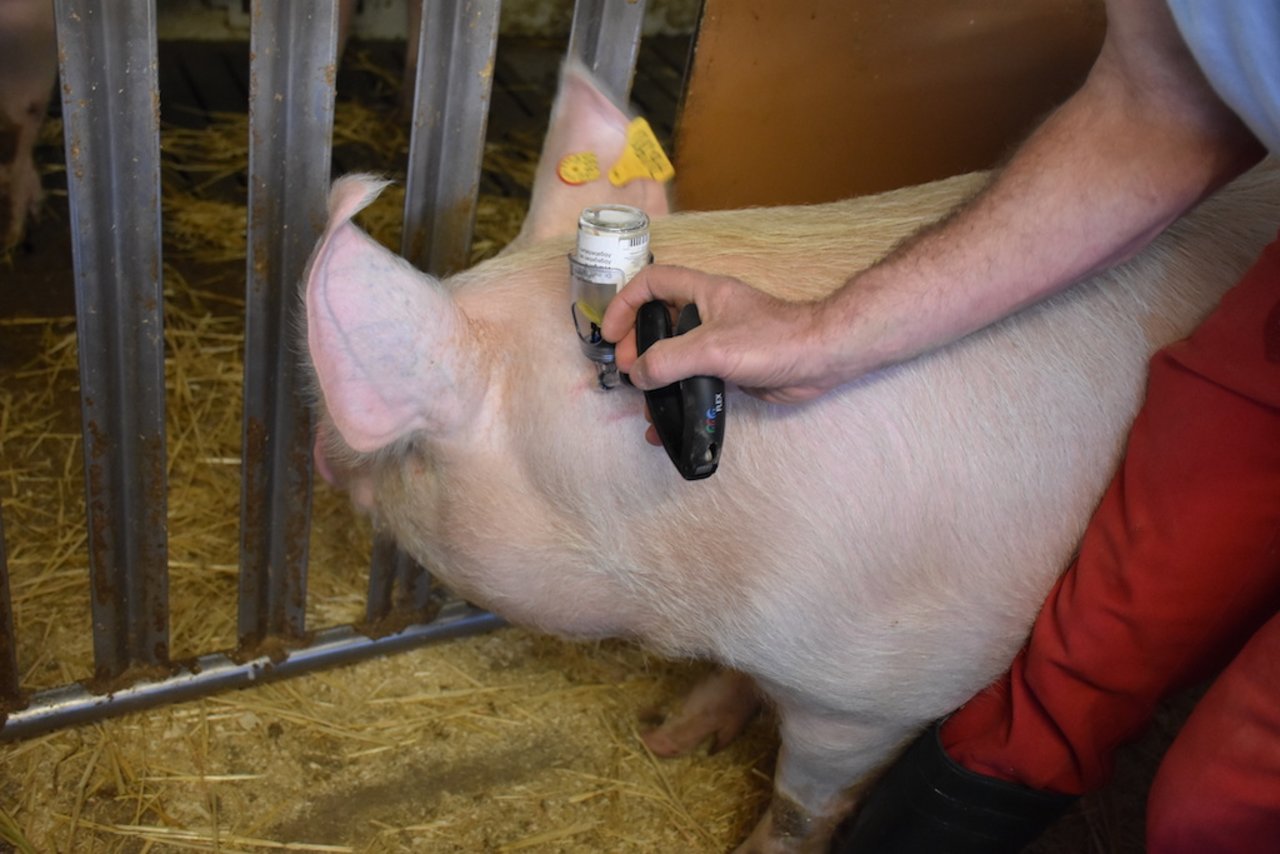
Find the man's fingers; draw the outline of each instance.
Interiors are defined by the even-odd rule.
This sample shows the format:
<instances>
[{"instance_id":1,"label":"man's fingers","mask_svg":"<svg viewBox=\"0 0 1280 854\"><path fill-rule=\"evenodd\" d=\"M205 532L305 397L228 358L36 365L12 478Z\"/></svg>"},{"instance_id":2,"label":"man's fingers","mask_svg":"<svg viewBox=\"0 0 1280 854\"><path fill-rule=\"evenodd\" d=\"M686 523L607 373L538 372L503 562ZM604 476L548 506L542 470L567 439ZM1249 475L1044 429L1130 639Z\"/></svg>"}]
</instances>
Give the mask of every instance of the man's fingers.
<instances>
[{"instance_id":1,"label":"man's fingers","mask_svg":"<svg viewBox=\"0 0 1280 854\"><path fill-rule=\"evenodd\" d=\"M666 358L666 346L664 342L656 342L643 356L635 358L626 370L633 386L646 391L661 388L692 374L681 375L673 374L673 367L670 360ZM619 369L623 370L620 363Z\"/></svg>"},{"instance_id":2,"label":"man's fingers","mask_svg":"<svg viewBox=\"0 0 1280 854\"><path fill-rule=\"evenodd\" d=\"M643 355L627 363L619 360L619 368L628 374L633 385L643 390L656 389L695 375L722 376L712 361L710 349L704 341L704 329L699 327L679 336L655 342Z\"/></svg>"},{"instance_id":3,"label":"man's fingers","mask_svg":"<svg viewBox=\"0 0 1280 854\"><path fill-rule=\"evenodd\" d=\"M615 348L615 360L620 372L630 374L637 357L637 348L636 337L633 330L628 332L617 341Z\"/></svg>"},{"instance_id":4,"label":"man's fingers","mask_svg":"<svg viewBox=\"0 0 1280 854\"><path fill-rule=\"evenodd\" d=\"M611 301L602 320L601 331L606 340L617 342L634 328L636 315L643 305L655 299L680 306L695 301L697 286L708 278L707 274L683 267L663 265L651 265L641 270Z\"/></svg>"}]
</instances>

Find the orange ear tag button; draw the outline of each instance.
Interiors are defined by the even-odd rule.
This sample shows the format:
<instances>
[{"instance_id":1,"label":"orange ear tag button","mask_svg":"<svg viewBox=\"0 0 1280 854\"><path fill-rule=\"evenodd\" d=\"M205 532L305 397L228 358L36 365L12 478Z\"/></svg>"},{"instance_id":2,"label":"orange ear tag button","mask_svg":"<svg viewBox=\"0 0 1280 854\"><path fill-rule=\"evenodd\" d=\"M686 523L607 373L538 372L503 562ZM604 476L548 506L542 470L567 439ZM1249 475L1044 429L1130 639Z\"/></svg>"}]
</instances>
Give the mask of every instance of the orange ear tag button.
<instances>
[{"instance_id":1,"label":"orange ear tag button","mask_svg":"<svg viewBox=\"0 0 1280 854\"><path fill-rule=\"evenodd\" d=\"M674 177L675 170L645 118L636 118L629 125L627 131L627 145L617 162L609 170L609 180L614 186L621 187L636 179L649 179L664 183Z\"/></svg>"},{"instance_id":2,"label":"orange ear tag button","mask_svg":"<svg viewBox=\"0 0 1280 854\"><path fill-rule=\"evenodd\" d=\"M594 152L580 152L567 155L560 160L556 170L559 178L568 185L580 185L596 180L601 174L597 158Z\"/></svg>"}]
</instances>

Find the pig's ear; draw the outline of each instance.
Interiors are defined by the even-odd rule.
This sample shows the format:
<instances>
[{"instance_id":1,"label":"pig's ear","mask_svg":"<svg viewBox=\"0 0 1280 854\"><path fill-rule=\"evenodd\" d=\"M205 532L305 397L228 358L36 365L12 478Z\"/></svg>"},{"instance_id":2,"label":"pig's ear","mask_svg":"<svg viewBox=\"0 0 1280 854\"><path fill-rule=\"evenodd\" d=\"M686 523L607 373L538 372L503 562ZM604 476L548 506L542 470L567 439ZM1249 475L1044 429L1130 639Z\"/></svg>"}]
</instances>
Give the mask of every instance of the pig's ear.
<instances>
[{"instance_id":1,"label":"pig's ear","mask_svg":"<svg viewBox=\"0 0 1280 854\"><path fill-rule=\"evenodd\" d=\"M639 207L654 218L671 212L665 181L636 176L643 172L634 147L628 147L628 131L632 118L605 93L587 69L579 62L570 59L564 65L548 131L535 176L529 212L515 244L574 233L582 208L599 204L624 204ZM642 158L653 152L641 150Z\"/></svg>"},{"instance_id":2,"label":"pig's ear","mask_svg":"<svg viewBox=\"0 0 1280 854\"><path fill-rule=\"evenodd\" d=\"M338 179L330 193L328 225L309 263L305 291L308 349L326 409L341 438L356 452L372 453L420 430L433 435L447 434L465 424L481 395L474 342L469 341L467 320L438 282L388 251L349 220L376 197L387 183L359 174Z\"/></svg>"}]
</instances>

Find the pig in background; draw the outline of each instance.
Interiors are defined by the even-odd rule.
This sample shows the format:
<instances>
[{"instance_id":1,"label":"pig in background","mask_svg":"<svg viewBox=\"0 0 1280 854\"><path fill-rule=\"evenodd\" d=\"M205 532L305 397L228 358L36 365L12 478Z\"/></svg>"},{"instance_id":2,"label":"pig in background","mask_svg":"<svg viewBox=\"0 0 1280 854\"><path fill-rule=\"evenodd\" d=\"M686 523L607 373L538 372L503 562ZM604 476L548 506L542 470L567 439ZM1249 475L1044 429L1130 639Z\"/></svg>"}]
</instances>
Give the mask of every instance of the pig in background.
<instances>
[{"instance_id":1,"label":"pig in background","mask_svg":"<svg viewBox=\"0 0 1280 854\"><path fill-rule=\"evenodd\" d=\"M0 0L0 255L22 242L29 219L38 216L43 198L41 182L33 154L54 88L58 69L54 5L52 0ZM405 118L409 117L417 66L418 32L421 19L421 0L409 0L406 4L406 27L410 35L406 44L406 62L404 66L401 111ZM341 58L351 31L357 0L340 0L338 7L338 35L337 56Z\"/></svg>"},{"instance_id":2,"label":"pig in background","mask_svg":"<svg viewBox=\"0 0 1280 854\"><path fill-rule=\"evenodd\" d=\"M821 296L979 188L981 177L967 176L831 205L671 215L663 189L649 182L614 188L605 179L573 188L554 178L555 164L566 154L590 150L606 165L622 152L627 116L596 90L586 73L569 65L564 74L525 229L504 254L441 283L386 251L349 221L384 185L368 176L346 176L332 188L328 226L312 257L306 284L307 347L317 380L321 469L452 589L516 622L571 637L627 636L669 655L711 659L729 669L695 690L682 711L645 741L668 755L731 737L755 709L753 682L777 711L782 739L772 804L741 851L820 851L861 786L928 722L950 711L1000 674L1020 645L1049 587L1066 564L1109 477L1143 393L1147 357L1187 333L1247 267L1280 220L1276 177L1266 166L1214 197L1125 266L935 353L857 381L803 406L770 405L730 389L731 426L718 473L706 481L684 482L661 450L644 443L643 395L630 388L601 392L569 322L567 257L581 206L609 202L640 204L654 217L652 245L658 260L738 277L787 299Z\"/></svg>"},{"instance_id":3,"label":"pig in background","mask_svg":"<svg viewBox=\"0 0 1280 854\"><path fill-rule=\"evenodd\" d=\"M54 86L57 69L53 0L0 0L0 255L15 246L23 239L27 217L38 213L42 198L40 178L33 158L33 152Z\"/></svg>"}]
</instances>

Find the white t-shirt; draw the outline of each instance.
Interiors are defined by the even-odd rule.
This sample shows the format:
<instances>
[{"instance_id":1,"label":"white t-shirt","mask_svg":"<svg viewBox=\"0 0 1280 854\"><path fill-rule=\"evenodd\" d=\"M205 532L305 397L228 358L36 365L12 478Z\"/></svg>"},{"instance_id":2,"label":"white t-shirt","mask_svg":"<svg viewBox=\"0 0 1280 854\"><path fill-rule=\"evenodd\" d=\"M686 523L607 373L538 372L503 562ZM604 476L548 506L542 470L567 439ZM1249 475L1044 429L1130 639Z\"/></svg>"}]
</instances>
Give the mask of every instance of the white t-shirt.
<instances>
[{"instance_id":1,"label":"white t-shirt","mask_svg":"<svg viewBox=\"0 0 1280 854\"><path fill-rule=\"evenodd\" d=\"M1226 104L1234 110L1272 154L1280 155L1280 2L1276 0L1168 0L1169 8L1186 43L1210 83Z\"/></svg>"}]
</instances>

